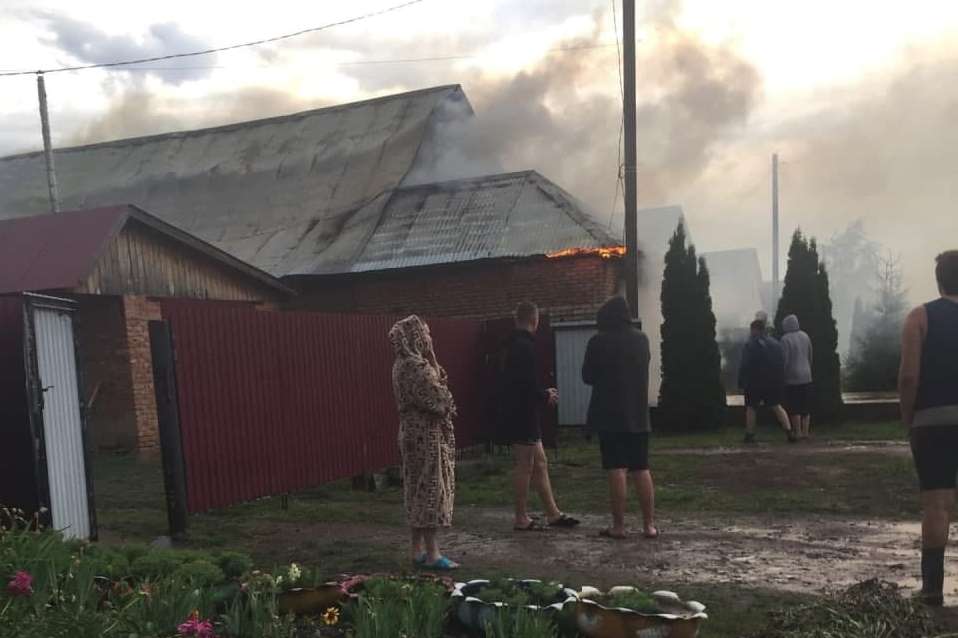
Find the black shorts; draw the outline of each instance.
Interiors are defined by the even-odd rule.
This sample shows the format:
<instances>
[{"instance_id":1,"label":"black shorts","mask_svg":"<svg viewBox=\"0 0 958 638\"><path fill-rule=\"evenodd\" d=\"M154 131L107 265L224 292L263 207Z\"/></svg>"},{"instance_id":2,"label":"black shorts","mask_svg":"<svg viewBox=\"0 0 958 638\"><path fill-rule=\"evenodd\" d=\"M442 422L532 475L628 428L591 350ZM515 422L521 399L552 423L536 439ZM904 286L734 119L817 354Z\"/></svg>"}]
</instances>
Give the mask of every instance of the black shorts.
<instances>
[{"instance_id":1,"label":"black shorts","mask_svg":"<svg viewBox=\"0 0 958 638\"><path fill-rule=\"evenodd\" d=\"M648 453L649 433L615 432L599 432L598 434L602 461L602 466L604 470L625 469L632 471L639 471L649 469Z\"/></svg>"},{"instance_id":2,"label":"black shorts","mask_svg":"<svg viewBox=\"0 0 958 638\"><path fill-rule=\"evenodd\" d=\"M784 406L788 414L798 416L809 416L811 413L811 409L813 394L813 387L810 382L809 384L793 385L786 385L784 397L785 401Z\"/></svg>"},{"instance_id":3,"label":"black shorts","mask_svg":"<svg viewBox=\"0 0 958 638\"><path fill-rule=\"evenodd\" d=\"M759 387L757 388L746 388L744 392L745 407L758 407L762 405L769 407L777 406L782 404L783 394L783 387Z\"/></svg>"},{"instance_id":4,"label":"black shorts","mask_svg":"<svg viewBox=\"0 0 958 638\"><path fill-rule=\"evenodd\" d=\"M538 425L520 424L508 429L508 439L511 444L516 445L536 445L541 441L542 437L541 429Z\"/></svg>"},{"instance_id":5,"label":"black shorts","mask_svg":"<svg viewBox=\"0 0 958 638\"><path fill-rule=\"evenodd\" d=\"M912 452L919 480L920 489L923 491L945 489L955 489L958 476L958 425L943 425L939 426L918 426L911 429L910 435Z\"/></svg>"}]
</instances>

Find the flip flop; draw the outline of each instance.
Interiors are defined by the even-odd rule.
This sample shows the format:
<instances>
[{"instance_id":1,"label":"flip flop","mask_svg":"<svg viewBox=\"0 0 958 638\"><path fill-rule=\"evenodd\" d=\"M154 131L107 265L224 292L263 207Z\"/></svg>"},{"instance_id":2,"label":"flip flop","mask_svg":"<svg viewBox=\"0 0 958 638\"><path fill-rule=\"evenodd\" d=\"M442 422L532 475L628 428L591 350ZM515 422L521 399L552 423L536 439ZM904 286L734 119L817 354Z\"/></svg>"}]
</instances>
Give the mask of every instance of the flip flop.
<instances>
[{"instance_id":1,"label":"flip flop","mask_svg":"<svg viewBox=\"0 0 958 638\"><path fill-rule=\"evenodd\" d=\"M606 538L614 540L625 540L628 536L624 534L615 534L609 529L607 528L600 531L599 534L600 537Z\"/></svg>"},{"instance_id":2,"label":"flip flop","mask_svg":"<svg viewBox=\"0 0 958 638\"><path fill-rule=\"evenodd\" d=\"M454 564L451 560L444 556L440 556L440 558L433 563L427 564L425 561L419 565L420 569L428 571L452 571L458 569L460 565Z\"/></svg>"},{"instance_id":3,"label":"flip flop","mask_svg":"<svg viewBox=\"0 0 958 638\"><path fill-rule=\"evenodd\" d=\"M573 528L581 524L579 520L565 514L561 514L559 518L553 521L548 522L548 527L563 528Z\"/></svg>"},{"instance_id":4,"label":"flip flop","mask_svg":"<svg viewBox=\"0 0 958 638\"><path fill-rule=\"evenodd\" d=\"M540 522L534 519L530 519L530 522L525 526L514 526L514 531L523 532L541 532L545 531L545 529Z\"/></svg>"}]
</instances>

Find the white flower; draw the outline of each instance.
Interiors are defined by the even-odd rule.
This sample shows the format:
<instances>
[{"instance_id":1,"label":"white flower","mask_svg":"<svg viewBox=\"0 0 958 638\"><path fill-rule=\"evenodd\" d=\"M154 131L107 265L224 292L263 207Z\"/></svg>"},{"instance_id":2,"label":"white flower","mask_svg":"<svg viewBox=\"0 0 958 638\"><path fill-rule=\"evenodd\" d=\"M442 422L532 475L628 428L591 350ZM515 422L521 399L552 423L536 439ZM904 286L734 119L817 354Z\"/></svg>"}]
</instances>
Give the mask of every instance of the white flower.
<instances>
[{"instance_id":1,"label":"white flower","mask_svg":"<svg viewBox=\"0 0 958 638\"><path fill-rule=\"evenodd\" d=\"M301 569L296 563L291 563L288 572L288 576L291 582L297 582L300 578L302 574Z\"/></svg>"}]
</instances>

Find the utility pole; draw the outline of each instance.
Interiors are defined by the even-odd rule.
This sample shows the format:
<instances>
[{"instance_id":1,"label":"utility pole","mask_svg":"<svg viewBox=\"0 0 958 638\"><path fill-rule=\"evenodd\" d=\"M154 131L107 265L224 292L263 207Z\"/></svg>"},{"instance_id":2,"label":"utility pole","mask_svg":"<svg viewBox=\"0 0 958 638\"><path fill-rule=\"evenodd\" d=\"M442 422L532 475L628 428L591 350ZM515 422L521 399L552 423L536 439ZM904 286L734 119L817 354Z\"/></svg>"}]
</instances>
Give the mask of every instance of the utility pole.
<instances>
[{"instance_id":1,"label":"utility pole","mask_svg":"<svg viewBox=\"0 0 958 638\"><path fill-rule=\"evenodd\" d=\"M774 317L777 312L780 295L780 287L779 266L780 262L779 231L779 191L778 168L778 153L772 155L772 306L770 314Z\"/></svg>"},{"instance_id":2,"label":"utility pole","mask_svg":"<svg viewBox=\"0 0 958 638\"><path fill-rule=\"evenodd\" d=\"M626 297L634 318L638 318L638 276L639 262L637 232L637 153L636 108L636 45L635 0L623 0L624 82L624 144L625 218L624 222L626 251L625 262Z\"/></svg>"},{"instance_id":3,"label":"utility pole","mask_svg":"<svg viewBox=\"0 0 958 638\"><path fill-rule=\"evenodd\" d=\"M51 212L59 213L59 199L54 160L51 141L45 84L43 72L37 72L37 83L43 142Z\"/></svg>"}]
</instances>

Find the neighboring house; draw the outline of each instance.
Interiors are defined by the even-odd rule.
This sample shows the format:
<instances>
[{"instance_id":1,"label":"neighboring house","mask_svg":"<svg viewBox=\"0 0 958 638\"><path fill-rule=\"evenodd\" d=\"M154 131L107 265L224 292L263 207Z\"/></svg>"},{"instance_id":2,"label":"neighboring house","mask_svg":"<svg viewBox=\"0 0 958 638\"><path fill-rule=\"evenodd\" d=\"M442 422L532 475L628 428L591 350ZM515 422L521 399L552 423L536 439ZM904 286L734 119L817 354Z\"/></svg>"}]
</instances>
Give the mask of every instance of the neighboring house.
<instances>
[{"instance_id":1,"label":"neighboring house","mask_svg":"<svg viewBox=\"0 0 958 638\"><path fill-rule=\"evenodd\" d=\"M0 220L0 293L41 292L74 299L79 303L75 319L79 358L92 441L97 447L147 450L158 446L158 437L148 321L160 319L159 305L151 300L158 297L178 297L272 304L283 303L294 293L271 276L131 205Z\"/></svg>"},{"instance_id":2,"label":"neighboring house","mask_svg":"<svg viewBox=\"0 0 958 638\"><path fill-rule=\"evenodd\" d=\"M710 275L710 287L713 304L713 311L716 317L718 333L727 330L746 329L758 311L766 309L766 303L763 297L763 280L757 251L753 248L745 248L703 253Z\"/></svg>"}]
</instances>

